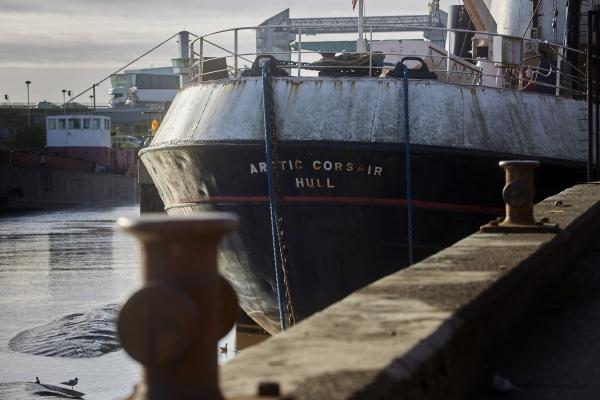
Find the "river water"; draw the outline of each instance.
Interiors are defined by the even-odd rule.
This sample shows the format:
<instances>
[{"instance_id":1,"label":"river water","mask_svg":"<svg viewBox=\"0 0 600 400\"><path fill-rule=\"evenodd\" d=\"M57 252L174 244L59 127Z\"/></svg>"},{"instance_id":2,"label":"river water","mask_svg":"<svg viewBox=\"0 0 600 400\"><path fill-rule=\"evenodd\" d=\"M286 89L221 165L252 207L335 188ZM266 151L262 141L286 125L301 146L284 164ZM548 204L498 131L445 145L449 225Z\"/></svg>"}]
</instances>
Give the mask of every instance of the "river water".
<instances>
[{"instance_id":1,"label":"river water","mask_svg":"<svg viewBox=\"0 0 600 400\"><path fill-rule=\"evenodd\" d=\"M123 350L112 351L119 345L114 334L114 319L118 305L140 286L139 247L135 238L121 231L116 224L117 219L124 216L133 217L140 215L138 206L114 208L22 213L17 215L0 215L0 399L41 399L27 389L32 385L14 384L33 381L37 375L43 383L56 384L75 377L80 378L76 390L86 393L85 399L117 399L126 397L140 378L140 368Z\"/></svg>"}]
</instances>

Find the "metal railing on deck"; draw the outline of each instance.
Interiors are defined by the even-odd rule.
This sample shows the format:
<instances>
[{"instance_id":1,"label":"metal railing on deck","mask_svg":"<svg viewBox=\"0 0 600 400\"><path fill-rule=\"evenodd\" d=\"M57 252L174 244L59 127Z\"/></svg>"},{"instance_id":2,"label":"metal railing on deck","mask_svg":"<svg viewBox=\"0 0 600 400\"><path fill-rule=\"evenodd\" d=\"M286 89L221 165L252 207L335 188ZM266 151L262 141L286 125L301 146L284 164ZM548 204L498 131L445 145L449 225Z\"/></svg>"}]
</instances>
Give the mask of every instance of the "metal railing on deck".
<instances>
[{"instance_id":1,"label":"metal railing on deck","mask_svg":"<svg viewBox=\"0 0 600 400\"><path fill-rule=\"evenodd\" d=\"M368 34L367 46L368 62L364 65L355 65L350 68L359 75L373 77L385 75L385 71L393 69L396 62L404 56L421 57L440 80L465 85L498 87L521 91L536 91L567 97L584 98L587 93L587 71L568 60L575 59L583 60L586 55L584 51L535 39L459 29L423 27L399 27L394 25L366 25L365 30ZM303 32L310 32L313 25L272 25L274 26L245 27L222 30L199 37L190 43L190 83L219 78L236 78L246 75L248 70L252 69L258 56L269 55L279 59L279 68L286 70L289 75L299 77L323 75L341 68L349 68L347 64L336 64L320 65L314 63L321 53L303 47ZM378 42L387 39L380 36L376 41L373 34L381 35L387 27L391 33L394 29L403 28L408 31L423 32L437 32L439 37L450 34L473 35L471 57L461 57L451 54L429 42L403 42L428 44L424 53L404 53L389 51L377 51ZM297 40L294 46L290 46L288 51L274 51L258 53L254 51L241 51L240 34L252 32L254 37L260 32L289 35ZM476 56L479 49L487 51L487 56ZM355 52L345 52L346 55L360 55ZM247 48L251 46L249 40L244 43ZM383 63L374 61L383 57Z\"/></svg>"}]
</instances>

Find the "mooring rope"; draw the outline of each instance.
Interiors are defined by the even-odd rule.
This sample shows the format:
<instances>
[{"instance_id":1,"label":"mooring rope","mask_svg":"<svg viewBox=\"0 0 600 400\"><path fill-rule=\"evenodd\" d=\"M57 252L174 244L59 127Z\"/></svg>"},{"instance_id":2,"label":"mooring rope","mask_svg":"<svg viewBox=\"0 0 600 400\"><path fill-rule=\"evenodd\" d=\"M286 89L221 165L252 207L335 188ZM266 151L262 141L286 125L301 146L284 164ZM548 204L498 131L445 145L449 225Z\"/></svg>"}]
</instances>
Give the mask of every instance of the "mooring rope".
<instances>
[{"instance_id":1,"label":"mooring rope","mask_svg":"<svg viewBox=\"0 0 600 400\"><path fill-rule=\"evenodd\" d=\"M275 186L275 173L273 169L272 148L272 144L271 137L273 133L272 129L274 125L272 103L271 76L271 59L267 59L264 63L262 67L263 103L264 130L265 148L265 155L266 159L269 196L269 201L273 255L275 267L275 276L277 297L279 309L280 327L282 332L286 328L284 307L282 289L281 248L280 237L278 233L277 221L279 220Z\"/></svg>"},{"instance_id":2,"label":"mooring rope","mask_svg":"<svg viewBox=\"0 0 600 400\"><path fill-rule=\"evenodd\" d=\"M413 218L412 195L412 183L411 160L410 135L409 112L409 105L408 74L408 67L403 64L404 102L405 153L406 192L407 208L407 220L409 260L411 266L414 262Z\"/></svg>"}]
</instances>

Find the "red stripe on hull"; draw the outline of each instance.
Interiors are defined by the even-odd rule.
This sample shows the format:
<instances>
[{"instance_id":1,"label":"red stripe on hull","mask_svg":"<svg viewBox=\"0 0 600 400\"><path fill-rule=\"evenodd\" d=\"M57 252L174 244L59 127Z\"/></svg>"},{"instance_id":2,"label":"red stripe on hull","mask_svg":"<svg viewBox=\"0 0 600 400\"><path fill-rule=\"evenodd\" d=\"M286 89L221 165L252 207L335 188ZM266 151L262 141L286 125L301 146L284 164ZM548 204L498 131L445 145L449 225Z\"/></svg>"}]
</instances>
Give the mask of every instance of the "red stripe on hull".
<instances>
[{"instance_id":1,"label":"red stripe on hull","mask_svg":"<svg viewBox=\"0 0 600 400\"><path fill-rule=\"evenodd\" d=\"M304 204L308 203L350 205L381 206L389 206L402 207L407 205L407 199L374 198L364 197L317 196L283 196L283 202L289 204ZM505 210L501 208L494 207L436 202L419 200L413 200L412 203L414 207L425 209L430 209L451 211L480 214L503 215ZM269 200L268 196L214 196L198 200L191 201L186 204L244 203L267 203ZM184 205L171 205L166 207L167 209L179 207Z\"/></svg>"}]
</instances>

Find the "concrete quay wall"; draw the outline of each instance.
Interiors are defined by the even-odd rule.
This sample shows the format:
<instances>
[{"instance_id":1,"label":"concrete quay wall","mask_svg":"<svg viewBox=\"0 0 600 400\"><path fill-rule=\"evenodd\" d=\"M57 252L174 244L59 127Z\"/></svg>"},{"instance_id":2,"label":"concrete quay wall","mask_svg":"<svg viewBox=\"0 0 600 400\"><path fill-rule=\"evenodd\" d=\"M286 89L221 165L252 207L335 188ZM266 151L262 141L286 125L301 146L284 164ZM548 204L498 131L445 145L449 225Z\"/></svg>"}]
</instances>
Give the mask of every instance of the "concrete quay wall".
<instances>
[{"instance_id":1,"label":"concrete quay wall","mask_svg":"<svg viewBox=\"0 0 600 400\"><path fill-rule=\"evenodd\" d=\"M279 382L283 393L299 399L463 399L476 396L493 374L489 364L495 351L511 337L568 270L574 267L600 232L600 183L574 186L535 205L536 218L546 217L560 226L558 233L476 233L411 267L388 276L358 291L285 332L241 353L237 358L220 368L221 388L227 399L255 395L259 382Z\"/></svg>"},{"instance_id":2,"label":"concrete quay wall","mask_svg":"<svg viewBox=\"0 0 600 400\"><path fill-rule=\"evenodd\" d=\"M113 203L131 203L137 201L137 177L108 174L102 174L65 170L36 167L19 167L8 165L0 165L0 208L28 209L62 207L76 205L105 205Z\"/></svg>"}]
</instances>

